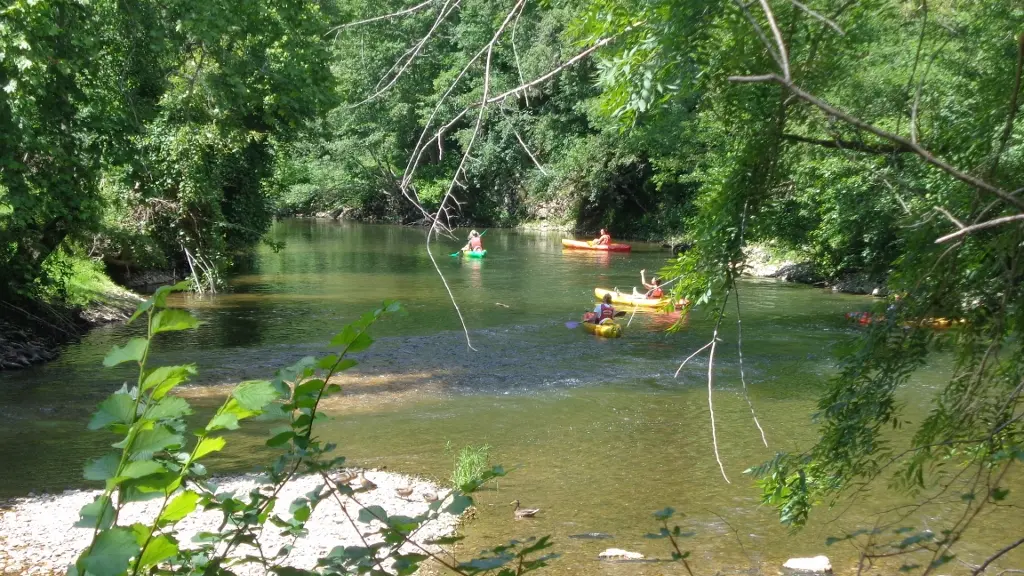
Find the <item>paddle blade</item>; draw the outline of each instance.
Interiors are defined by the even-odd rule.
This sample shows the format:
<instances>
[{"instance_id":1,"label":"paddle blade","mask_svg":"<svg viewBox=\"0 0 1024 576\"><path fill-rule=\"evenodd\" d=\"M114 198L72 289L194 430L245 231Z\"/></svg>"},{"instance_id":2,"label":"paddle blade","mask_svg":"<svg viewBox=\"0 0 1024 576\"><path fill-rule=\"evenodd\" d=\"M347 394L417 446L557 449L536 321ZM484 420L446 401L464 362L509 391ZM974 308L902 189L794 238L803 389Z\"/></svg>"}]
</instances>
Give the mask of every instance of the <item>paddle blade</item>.
<instances>
[{"instance_id":1,"label":"paddle blade","mask_svg":"<svg viewBox=\"0 0 1024 576\"><path fill-rule=\"evenodd\" d=\"M458 252L450 254L451 257L457 257L461 254L461 250L460 252Z\"/></svg>"},{"instance_id":2,"label":"paddle blade","mask_svg":"<svg viewBox=\"0 0 1024 576\"><path fill-rule=\"evenodd\" d=\"M570 321L565 323L566 328L570 329L574 329L578 327L580 324L580 322L572 321Z\"/></svg>"}]
</instances>

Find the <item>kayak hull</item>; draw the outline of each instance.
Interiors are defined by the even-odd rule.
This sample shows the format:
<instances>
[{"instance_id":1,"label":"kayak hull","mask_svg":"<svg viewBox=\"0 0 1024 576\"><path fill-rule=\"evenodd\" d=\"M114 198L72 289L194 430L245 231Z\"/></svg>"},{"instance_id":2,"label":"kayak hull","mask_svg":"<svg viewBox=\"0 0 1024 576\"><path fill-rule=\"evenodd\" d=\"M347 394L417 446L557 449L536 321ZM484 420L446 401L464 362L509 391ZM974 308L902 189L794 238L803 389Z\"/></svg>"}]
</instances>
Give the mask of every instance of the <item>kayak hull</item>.
<instances>
[{"instance_id":1,"label":"kayak hull","mask_svg":"<svg viewBox=\"0 0 1024 576\"><path fill-rule=\"evenodd\" d=\"M600 324L595 324L591 322L585 322L581 323L585 331L600 337L607 338L618 338L622 336L622 325L610 320L606 320Z\"/></svg>"},{"instance_id":2,"label":"kayak hull","mask_svg":"<svg viewBox=\"0 0 1024 576\"><path fill-rule=\"evenodd\" d=\"M630 245L624 244L594 245L586 241L580 241L568 239L562 239L561 241L563 248L613 252L628 252L632 249Z\"/></svg>"},{"instance_id":3,"label":"kayak hull","mask_svg":"<svg viewBox=\"0 0 1024 576\"><path fill-rule=\"evenodd\" d=\"M487 249L479 251L463 251L463 255L468 258L482 258L486 257Z\"/></svg>"},{"instance_id":4,"label":"kayak hull","mask_svg":"<svg viewBox=\"0 0 1024 576\"><path fill-rule=\"evenodd\" d=\"M664 308L672 301L668 298L663 297L656 299L652 298L636 297L631 294L600 288L594 288L594 298L601 302L606 294L611 294L613 304L649 308Z\"/></svg>"}]
</instances>

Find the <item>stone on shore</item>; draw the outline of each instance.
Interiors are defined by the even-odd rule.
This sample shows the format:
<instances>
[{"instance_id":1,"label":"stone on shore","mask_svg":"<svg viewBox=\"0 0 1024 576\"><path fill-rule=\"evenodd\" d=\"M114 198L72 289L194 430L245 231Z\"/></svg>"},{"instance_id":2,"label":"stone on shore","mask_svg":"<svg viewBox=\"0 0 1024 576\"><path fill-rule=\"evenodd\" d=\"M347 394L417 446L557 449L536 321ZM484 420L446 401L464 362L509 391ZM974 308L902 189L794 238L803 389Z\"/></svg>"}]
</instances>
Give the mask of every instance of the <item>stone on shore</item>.
<instances>
[{"instance_id":1,"label":"stone on shore","mask_svg":"<svg viewBox=\"0 0 1024 576\"><path fill-rule=\"evenodd\" d=\"M783 567L783 574L803 575L818 574L832 574L832 567L830 561L826 556L820 555L809 558L792 558L786 561Z\"/></svg>"},{"instance_id":2,"label":"stone on shore","mask_svg":"<svg viewBox=\"0 0 1024 576\"><path fill-rule=\"evenodd\" d=\"M82 490L53 495L42 495L8 501L0 510L0 574L47 575L63 572L89 543L92 533L91 529L71 527L79 518L79 509L97 496L99 491ZM306 524L309 535L298 540L284 564L295 568L310 569L336 546L363 546L363 536L372 544L381 540L374 532L381 524L375 519L369 524L359 522L355 503L347 503L348 512L356 522L354 526L334 500L324 500L313 512ZM426 493L437 494L441 487L424 480L384 471L366 471L365 476L378 487L358 495L359 501L365 506L382 506L388 514L413 517L426 512L429 505L423 498ZM177 524L178 538L184 548L198 532L216 532L222 520L221 512L215 510L195 513ZM290 481L280 494L274 511L283 518L290 518L289 506L294 499L304 496L323 481L319 476L301 476ZM459 518L443 512L437 519L417 530L414 541L437 552L438 547L427 545L428 541L453 534ZM118 520L120 525L151 521L161 501L128 504ZM213 479L222 491L232 491L241 497L260 486L255 475ZM262 548L276 553L283 546L291 543L291 539L268 521L258 540ZM262 566L248 565L234 569L239 576L263 575ZM411 487L414 491L407 500L396 495L396 489ZM255 548L239 547L238 554L258 553Z\"/></svg>"}]
</instances>

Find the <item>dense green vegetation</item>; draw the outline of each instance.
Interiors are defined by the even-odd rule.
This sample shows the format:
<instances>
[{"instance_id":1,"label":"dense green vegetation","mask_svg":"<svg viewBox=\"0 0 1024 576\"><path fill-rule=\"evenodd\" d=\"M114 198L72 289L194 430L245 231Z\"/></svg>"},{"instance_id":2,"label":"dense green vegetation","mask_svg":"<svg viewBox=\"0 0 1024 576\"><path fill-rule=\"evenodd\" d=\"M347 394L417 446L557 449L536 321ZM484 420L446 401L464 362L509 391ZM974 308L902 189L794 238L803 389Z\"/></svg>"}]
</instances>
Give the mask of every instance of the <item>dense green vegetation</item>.
<instances>
[{"instance_id":1,"label":"dense green vegetation","mask_svg":"<svg viewBox=\"0 0 1024 576\"><path fill-rule=\"evenodd\" d=\"M937 493L961 494L963 516L915 536L867 534L866 554L917 553L916 568L929 574L952 559L952 549L980 511L1006 498L1005 478L1024 457L1024 353L1021 335L1024 269L1024 138L1018 128L1024 54L1024 7L1017 1L816 0L810 7L795 1L604 0L377 2L282 2L262 7L243 2L114 3L58 0L13 3L0 20L0 132L0 250L7 294L27 294L46 284L48 262L58 251L99 256L114 264L216 268L259 240L272 214L348 210L364 218L430 222L434 213L490 226L543 218L585 229L608 226L618 235L684 236L695 248L668 265L666 274L684 277L673 288L720 319L742 311L737 286L746 244L760 242L806 251L828 276L861 270L887 280L892 297L887 317L843 356L843 369L820 400L821 441L803 454L783 454L757 469L766 502L778 506L783 523L801 526L815 504L831 502L862 483L885 481L926 501ZM954 366L927 419L896 438L883 432L907 426L895 393L937 350L951 355ZM932 316L965 320L942 335L918 324Z\"/></svg>"},{"instance_id":2,"label":"dense green vegetation","mask_svg":"<svg viewBox=\"0 0 1024 576\"><path fill-rule=\"evenodd\" d=\"M119 269L174 268L201 274L219 267L260 240L271 220L269 186L275 149L299 136L308 120L319 117L337 102L329 48L321 39L334 17L330 5L301 1L265 5L239 1L83 2L77 0L15 1L0 13L0 131L0 263L0 299L37 298L64 284L52 272L55 257L93 257Z\"/></svg>"}]
</instances>

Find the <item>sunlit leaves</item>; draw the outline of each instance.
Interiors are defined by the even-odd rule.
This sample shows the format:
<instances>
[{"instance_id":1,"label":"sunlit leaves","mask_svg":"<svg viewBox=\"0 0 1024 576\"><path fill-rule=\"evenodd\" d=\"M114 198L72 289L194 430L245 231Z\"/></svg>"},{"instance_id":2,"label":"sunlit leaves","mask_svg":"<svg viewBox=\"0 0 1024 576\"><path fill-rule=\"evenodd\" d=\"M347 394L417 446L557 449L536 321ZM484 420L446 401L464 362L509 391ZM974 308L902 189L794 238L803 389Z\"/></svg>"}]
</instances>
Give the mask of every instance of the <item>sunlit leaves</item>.
<instances>
[{"instance_id":1,"label":"sunlit leaves","mask_svg":"<svg viewBox=\"0 0 1024 576\"><path fill-rule=\"evenodd\" d=\"M149 372L144 379L142 389L146 391L153 389L152 395L154 399L158 400L177 385L187 381L192 376L196 374L196 369L194 364L179 366L165 366L159 367Z\"/></svg>"},{"instance_id":2,"label":"sunlit leaves","mask_svg":"<svg viewBox=\"0 0 1024 576\"><path fill-rule=\"evenodd\" d=\"M186 517L194 511L200 499L200 495L193 491L184 491L171 500L161 513L158 519L158 525L163 526L174 523Z\"/></svg>"},{"instance_id":3,"label":"sunlit leaves","mask_svg":"<svg viewBox=\"0 0 1024 576\"><path fill-rule=\"evenodd\" d=\"M115 445L115 447L125 447L130 449L130 459L135 460L148 460L157 452L182 445L183 436L170 430L164 426L157 426L139 432L131 445Z\"/></svg>"},{"instance_id":4,"label":"sunlit leaves","mask_svg":"<svg viewBox=\"0 0 1024 576\"><path fill-rule=\"evenodd\" d=\"M203 437L194 450L193 460L198 460L214 452L222 450L226 443L225 437Z\"/></svg>"},{"instance_id":5,"label":"sunlit leaves","mask_svg":"<svg viewBox=\"0 0 1024 576\"><path fill-rule=\"evenodd\" d=\"M157 334L163 332L177 331L186 330L194 328L198 325L198 321L192 314L185 310L168 308L161 310L153 315L152 324L152 333Z\"/></svg>"},{"instance_id":6,"label":"sunlit leaves","mask_svg":"<svg viewBox=\"0 0 1024 576\"><path fill-rule=\"evenodd\" d=\"M112 424L118 424L127 425L133 421L135 414L135 400L132 396L125 392L117 392L109 397L100 404L98 409L90 421L88 427L91 430L97 430L108 426Z\"/></svg>"},{"instance_id":7,"label":"sunlit leaves","mask_svg":"<svg viewBox=\"0 0 1024 576\"><path fill-rule=\"evenodd\" d=\"M113 453L109 453L101 457L90 461L86 464L83 475L86 480L99 481L104 481L116 476L120 458L119 454Z\"/></svg>"},{"instance_id":8,"label":"sunlit leaves","mask_svg":"<svg viewBox=\"0 0 1024 576\"><path fill-rule=\"evenodd\" d=\"M241 407L254 412L260 411L265 408L267 404L278 398L278 393L269 381L250 381L241 383L232 391L232 395Z\"/></svg>"},{"instance_id":9,"label":"sunlit leaves","mask_svg":"<svg viewBox=\"0 0 1024 576\"><path fill-rule=\"evenodd\" d=\"M88 553L79 562L84 569L95 576L119 576L126 571L129 559L139 552L141 548L130 528L117 527L102 531L96 539Z\"/></svg>"},{"instance_id":10,"label":"sunlit leaves","mask_svg":"<svg viewBox=\"0 0 1024 576\"><path fill-rule=\"evenodd\" d=\"M105 367L111 367L126 362L137 362L141 361L148 347L149 341L144 338L133 338L123 347L114 346L110 353L104 358L103 363Z\"/></svg>"}]
</instances>

